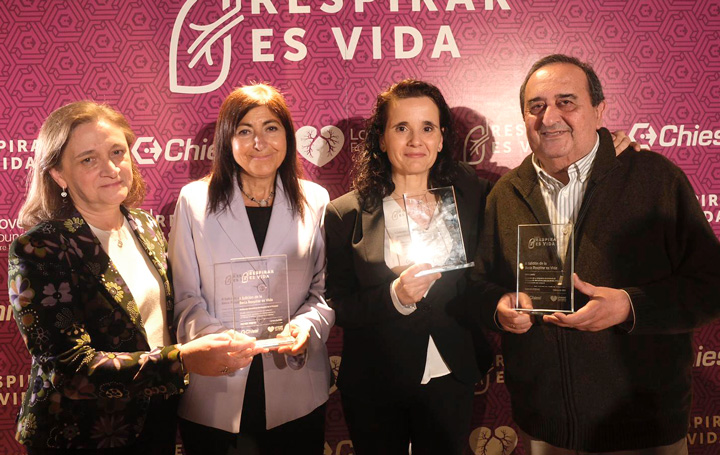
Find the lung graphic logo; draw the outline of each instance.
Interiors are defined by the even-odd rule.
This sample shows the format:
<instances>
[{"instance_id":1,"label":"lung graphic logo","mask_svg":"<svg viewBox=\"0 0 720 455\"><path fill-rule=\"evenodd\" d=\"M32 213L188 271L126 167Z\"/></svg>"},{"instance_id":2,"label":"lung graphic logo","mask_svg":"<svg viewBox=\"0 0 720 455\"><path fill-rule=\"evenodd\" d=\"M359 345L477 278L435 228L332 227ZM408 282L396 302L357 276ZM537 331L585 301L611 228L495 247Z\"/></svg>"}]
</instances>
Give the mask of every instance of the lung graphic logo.
<instances>
[{"instance_id":1,"label":"lung graphic logo","mask_svg":"<svg viewBox=\"0 0 720 455\"><path fill-rule=\"evenodd\" d=\"M476 165L482 163L486 156L490 156L492 150L488 148L492 147L490 129L488 126L486 121L485 121L470 130L465 139L463 147L463 161L471 165Z\"/></svg>"},{"instance_id":2,"label":"lung graphic logo","mask_svg":"<svg viewBox=\"0 0 720 455\"><path fill-rule=\"evenodd\" d=\"M155 164L158 160L162 152L162 148L158 142L154 137L138 137L133 146L131 152L136 161L140 165L146 165Z\"/></svg>"},{"instance_id":3,"label":"lung graphic logo","mask_svg":"<svg viewBox=\"0 0 720 455\"><path fill-rule=\"evenodd\" d=\"M493 433L491 429L486 427L478 427L472 432L469 438L469 442L473 453L479 455L508 455L512 453L516 447L518 442L518 436L514 429L508 426L499 426Z\"/></svg>"},{"instance_id":4,"label":"lung graphic logo","mask_svg":"<svg viewBox=\"0 0 720 455\"><path fill-rule=\"evenodd\" d=\"M344 145L345 139L345 135L340 129L335 126L325 126L321 128L319 132L314 126L304 126L296 131L296 139L298 151L304 158L319 167L323 166L335 158Z\"/></svg>"},{"instance_id":5,"label":"lung graphic logo","mask_svg":"<svg viewBox=\"0 0 720 455\"><path fill-rule=\"evenodd\" d=\"M230 9L231 0L222 0L222 8L224 13L213 22L205 24L199 24L189 21L188 16L198 0L186 0L175 21L172 32L169 55L169 84L171 92L180 93L197 94L210 92L221 86L227 78L231 66L232 43L231 30L244 20L244 16L239 14L241 7L241 0L235 0L235 6ZM186 71L195 69L202 58L208 67L213 67L216 63L213 57L213 50L215 46L222 46L221 50L215 49L215 56L221 55L219 64L220 68L218 77L212 83L193 85L183 85L178 80L178 70L180 65ZM180 36L191 33L194 39L182 41Z\"/></svg>"},{"instance_id":6,"label":"lung graphic logo","mask_svg":"<svg viewBox=\"0 0 720 455\"><path fill-rule=\"evenodd\" d=\"M333 377L333 384L330 389L329 394L334 393L337 389L337 379L342 358L339 356L330 356L329 361L330 359L331 370Z\"/></svg>"},{"instance_id":7,"label":"lung graphic logo","mask_svg":"<svg viewBox=\"0 0 720 455\"><path fill-rule=\"evenodd\" d=\"M634 141L639 143L643 149L649 150L654 144L657 138L657 134L649 123L636 123L632 128L629 134L629 138ZM637 132L641 132L639 136Z\"/></svg>"}]
</instances>

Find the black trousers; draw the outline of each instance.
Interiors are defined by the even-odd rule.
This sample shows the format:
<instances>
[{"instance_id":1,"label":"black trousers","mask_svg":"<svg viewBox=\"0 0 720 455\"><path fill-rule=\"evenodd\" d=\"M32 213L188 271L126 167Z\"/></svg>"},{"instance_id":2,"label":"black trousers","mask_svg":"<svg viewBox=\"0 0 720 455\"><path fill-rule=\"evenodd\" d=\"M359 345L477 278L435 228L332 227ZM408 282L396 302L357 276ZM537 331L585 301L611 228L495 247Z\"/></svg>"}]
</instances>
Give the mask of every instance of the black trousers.
<instances>
[{"instance_id":1,"label":"black trousers","mask_svg":"<svg viewBox=\"0 0 720 455\"><path fill-rule=\"evenodd\" d=\"M451 374L442 377L433 379L426 385L418 385L405 393L386 400L365 396L355 396L342 393L342 401L344 413L356 455L408 455L408 445L412 442L412 455L461 455L467 446L473 407L474 386L461 383Z\"/></svg>"},{"instance_id":2,"label":"black trousers","mask_svg":"<svg viewBox=\"0 0 720 455\"><path fill-rule=\"evenodd\" d=\"M265 395L261 355L253 359L248 378L245 393L239 433L232 433L181 419L179 425L186 455L297 455L322 455L324 448L325 405L321 405L308 415L268 430L266 428Z\"/></svg>"},{"instance_id":3,"label":"black trousers","mask_svg":"<svg viewBox=\"0 0 720 455\"><path fill-rule=\"evenodd\" d=\"M175 395L167 399L157 397L151 400L145 424L140 436L134 444L122 447L103 449L56 449L36 447L27 447L27 455L141 455L175 455L176 451L177 427L177 408L179 397Z\"/></svg>"}]
</instances>

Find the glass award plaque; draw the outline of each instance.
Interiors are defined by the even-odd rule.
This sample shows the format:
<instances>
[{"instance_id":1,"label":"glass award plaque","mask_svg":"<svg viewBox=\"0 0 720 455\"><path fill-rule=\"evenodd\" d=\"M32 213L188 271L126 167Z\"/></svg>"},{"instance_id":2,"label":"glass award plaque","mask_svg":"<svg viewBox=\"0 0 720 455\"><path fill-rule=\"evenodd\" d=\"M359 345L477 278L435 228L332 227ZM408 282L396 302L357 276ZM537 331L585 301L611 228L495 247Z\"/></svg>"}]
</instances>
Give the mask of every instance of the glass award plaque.
<instances>
[{"instance_id":1,"label":"glass award plaque","mask_svg":"<svg viewBox=\"0 0 720 455\"><path fill-rule=\"evenodd\" d=\"M575 313L573 279L574 257L573 224L528 224L518 226L517 269L517 293L525 293L531 298L533 308L520 308L518 295L516 310L533 314Z\"/></svg>"},{"instance_id":2,"label":"glass award plaque","mask_svg":"<svg viewBox=\"0 0 720 455\"><path fill-rule=\"evenodd\" d=\"M227 327L231 327L236 331L257 339L256 347L269 348L295 343L292 337L279 339L275 337L280 334L289 320L289 303L287 259L286 254L245 258L235 258L228 262L215 264L215 288L216 301L219 302L217 316Z\"/></svg>"},{"instance_id":3,"label":"glass award plaque","mask_svg":"<svg viewBox=\"0 0 720 455\"><path fill-rule=\"evenodd\" d=\"M403 197L407 225L410 241L408 248L409 257L413 263L429 263L433 268L420 272L415 276L421 276L435 273L471 267L475 264L467 261L455 196L454 187L446 187L429 189L418 193L404 193Z\"/></svg>"}]
</instances>

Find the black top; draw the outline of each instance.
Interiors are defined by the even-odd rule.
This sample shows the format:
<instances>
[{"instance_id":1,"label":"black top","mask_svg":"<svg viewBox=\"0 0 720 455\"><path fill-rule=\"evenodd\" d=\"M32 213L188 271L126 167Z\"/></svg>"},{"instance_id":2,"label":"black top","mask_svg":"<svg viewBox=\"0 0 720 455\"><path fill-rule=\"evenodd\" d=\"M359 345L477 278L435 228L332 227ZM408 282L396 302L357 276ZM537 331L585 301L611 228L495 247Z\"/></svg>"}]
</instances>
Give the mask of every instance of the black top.
<instances>
[{"instance_id":1,"label":"black top","mask_svg":"<svg viewBox=\"0 0 720 455\"><path fill-rule=\"evenodd\" d=\"M259 254L262 254L262 251L272 211L272 206L268 207L246 207L248 217Z\"/></svg>"}]
</instances>

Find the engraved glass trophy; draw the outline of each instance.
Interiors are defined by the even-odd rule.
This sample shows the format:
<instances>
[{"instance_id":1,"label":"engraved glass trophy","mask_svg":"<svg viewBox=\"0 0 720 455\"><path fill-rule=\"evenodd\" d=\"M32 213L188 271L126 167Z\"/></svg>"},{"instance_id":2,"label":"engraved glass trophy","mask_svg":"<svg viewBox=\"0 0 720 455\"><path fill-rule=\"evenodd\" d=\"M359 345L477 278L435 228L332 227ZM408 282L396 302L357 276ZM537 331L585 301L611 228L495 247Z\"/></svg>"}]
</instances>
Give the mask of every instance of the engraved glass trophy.
<instances>
[{"instance_id":1,"label":"engraved glass trophy","mask_svg":"<svg viewBox=\"0 0 720 455\"><path fill-rule=\"evenodd\" d=\"M573 224L530 224L518 226L517 269L517 293L525 293L531 298L532 308L520 308L519 295L516 301L516 310L533 314L571 313L575 312L573 279L574 257Z\"/></svg>"},{"instance_id":2,"label":"engraved glass trophy","mask_svg":"<svg viewBox=\"0 0 720 455\"><path fill-rule=\"evenodd\" d=\"M413 263L429 263L433 268L420 272L415 276L420 276L435 273L471 267L475 264L467 260L455 196L454 187L446 187L429 189L418 193L403 193L407 226L410 241L408 247L409 257Z\"/></svg>"},{"instance_id":3,"label":"engraved glass trophy","mask_svg":"<svg viewBox=\"0 0 720 455\"><path fill-rule=\"evenodd\" d=\"M229 262L215 264L215 295L220 307L217 315L226 326L231 327L236 331L258 339L255 343L257 347L271 348L294 343L294 338L275 338L282 331L289 320L289 299L287 258L285 254L265 256L233 259Z\"/></svg>"}]
</instances>

